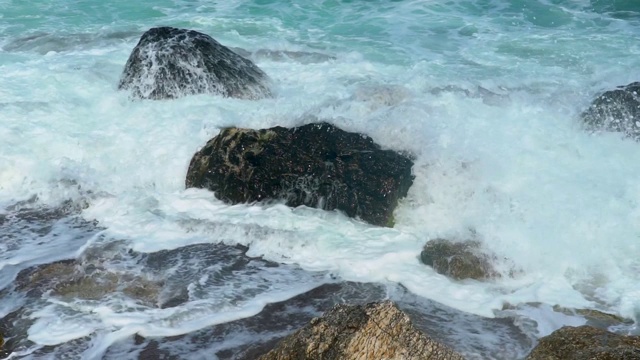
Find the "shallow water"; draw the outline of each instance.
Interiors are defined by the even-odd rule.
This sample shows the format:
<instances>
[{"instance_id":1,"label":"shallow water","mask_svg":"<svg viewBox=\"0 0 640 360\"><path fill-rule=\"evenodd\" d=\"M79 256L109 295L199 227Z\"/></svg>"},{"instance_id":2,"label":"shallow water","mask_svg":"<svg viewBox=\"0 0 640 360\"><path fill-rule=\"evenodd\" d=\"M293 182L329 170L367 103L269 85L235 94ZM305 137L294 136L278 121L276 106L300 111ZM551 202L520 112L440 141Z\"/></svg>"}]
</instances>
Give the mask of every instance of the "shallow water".
<instances>
[{"instance_id":1,"label":"shallow water","mask_svg":"<svg viewBox=\"0 0 640 360\"><path fill-rule=\"evenodd\" d=\"M640 310L640 249L637 244L640 229L639 144L616 133L586 133L578 117L598 92L638 80L640 11L635 2L571 0L402 1L364 2L228 1L223 3L169 0L132 2L0 2L0 285L3 289L0 318L19 309L29 312L30 321L24 324L21 357L53 345L55 357L95 358L143 348L133 342L134 333L146 338L187 335L258 314L266 304L286 300L327 282L344 281L404 287L414 296L472 314L494 318L506 304L543 303L536 311L524 308L512 321L523 322L526 339L541 336L561 326L585 321L553 312L551 306L598 309L638 321ZM226 205L204 190L184 189L185 173L192 155L224 126L260 127L300 125L314 118L324 119L346 130L364 132L385 148L413 153L415 184L395 212L395 229L373 227L335 212L271 205ZM224 45L240 49L273 79L277 97L252 102L200 94L171 101L133 101L116 87L126 59L143 31L158 24L190 28L208 33ZM76 259L79 270L109 275L100 281L132 275L158 286L158 296L151 301L125 291L127 279L117 282L112 293L97 300L45 292L28 297L13 281L20 271L64 259ZM417 261L425 241L439 237L462 239L474 235L504 262L496 264L506 275L515 266L519 275L484 283L450 281ZM242 343L242 328L214 351L222 351ZM447 341L463 350L472 335L450 337ZM510 345L514 355L527 350L520 345ZM638 332L634 325L617 330ZM210 245L213 253L196 249Z\"/></svg>"}]
</instances>

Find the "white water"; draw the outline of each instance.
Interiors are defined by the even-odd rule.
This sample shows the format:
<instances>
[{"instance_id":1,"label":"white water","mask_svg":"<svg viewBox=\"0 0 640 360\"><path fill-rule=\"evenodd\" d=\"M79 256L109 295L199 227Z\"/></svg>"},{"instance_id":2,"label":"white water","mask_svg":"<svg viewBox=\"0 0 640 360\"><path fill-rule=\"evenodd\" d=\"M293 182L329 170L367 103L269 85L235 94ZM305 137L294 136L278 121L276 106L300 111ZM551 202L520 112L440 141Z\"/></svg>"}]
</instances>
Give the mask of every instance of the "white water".
<instances>
[{"instance_id":1,"label":"white water","mask_svg":"<svg viewBox=\"0 0 640 360\"><path fill-rule=\"evenodd\" d=\"M588 50L578 49L566 33L537 32L525 39L534 42L529 56L518 54L520 44L501 38L514 35L491 32L491 22L473 18L479 34L469 39L461 35L454 43L460 63L449 63L447 49L432 49L434 60L425 60L421 44L403 44L404 60L384 59L382 48L359 43L361 50L348 51L349 42L327 46L337 59L310 64L259 57L255 61L275 81L277 98L250 102L203 95L168 101L129 101L127 94L115 91L121 70L138 35L77 41L58 50L37 44L30 48L0 53L0 204L5 206L37 196L40 204L54 206L67 199L89 201L82 218L97 221L105 230L82 247L70 249L65 238L52 238L53 248L25 238L16 252L4 251L0 258L0 271L79 254L105 239L124 239L135 252L154 252L204 242L248 245L249 255L331 274L345 280L400 283L416 294L468 312L490 317L506 303L539 302L571 308L596 308L637 320L640 313L640 184L640 145L617 134L590 134L582 130L577 117L597 91L638 80L629 70L637 67L638 46L624 47L628 38L620 37L616 49L621 56L585 62ZM281 206L225 205L205 190L183 189L186 170L193 153L224 126L259 128L300 125L313 116L325 119L347 130L366 133L384 147L415 154L415 183L397 210L394 229L373 227L334 212ZM102 336L84 357L98 356L113 342L138 332L144 336L174 335L257 313L265 303L289 298L320 283L322 274L288 280L291 288L276 286L229 309L216 297L197 299L179 307L167 309L143 308L118 296L97 302L68 302L53 298L32 316L36 320L28 331L29 339L41 345L56 344L97 332ZM464 239L474 231L487 249L508 260L497 264L506 275L515 267L517 275L484 283L446 279L417 260L425 241L438 237ZM272 19L243 25L258 32L267 30L299 41L243 35L232 30L237 21L230 17L219 21L193 15L170 15L177 24L190 16L192 27L203 28L225 45L257 49L311 50L300 42L321 43L310 30L305 36ZM495 102L457 92L431 93L431 89L449 84L473 90L479 85L509 97ZM606 30L630 35L639 31L616 19ZM545 322L540 315L541 334L562 325L562 318ZM486 68L476 71L472 66L496 68L496 77L486 76ZM598 42L612 41L604 35L590 34ZM398 39L409 30L395 27ZM228 5L219 13L234 12L234 5ZM534 52L547 49L546 58ZM400 7L399 15L410 11Z\"/></svg>"}]
</instances>

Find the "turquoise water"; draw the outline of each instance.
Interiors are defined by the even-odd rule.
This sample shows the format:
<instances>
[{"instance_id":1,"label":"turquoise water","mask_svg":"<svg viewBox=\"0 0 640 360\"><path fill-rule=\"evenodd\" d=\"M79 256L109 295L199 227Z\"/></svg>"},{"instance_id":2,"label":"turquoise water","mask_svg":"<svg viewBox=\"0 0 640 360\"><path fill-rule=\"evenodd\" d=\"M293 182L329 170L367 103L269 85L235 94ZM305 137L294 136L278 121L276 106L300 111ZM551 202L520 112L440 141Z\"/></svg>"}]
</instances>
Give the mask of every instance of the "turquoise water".
<instances>
[{"instance_id":1,"label":"turquoise water","mask_svg":"<svg viewBox=\"0 0 640 360\"><path fill-rule=\"evenodd\" d=\"M65 258L84 258L87 252L113 244L142 255L204 243L248 246L248 255L286 264L290 270L263 273L265 284L253 277L234 286L206 288L207 278L189 278L188 302L169 310L143 305L118 292L95 302L44 295L35 302L15 294L0 305L0 317L24 304L34 321L24 329L32 346L21 350L22 357L46 345L72 347L76 339L93 339L90 345L72 353L79 358L101 358L110 347L138 333L148 337L178 335L256 314L268 303L284 300L332 279L401 285L413 294L471 314L494 318L505 303L600 309L637 321L640 311L640 247L639 144L614 133L590 134L582 129L578 116L599 92L639 80L640 5L633 1L501 1L224 1L0 1L0 215L11 217L17 207L54 208L66 201L86 205L80 213L82 220L99 225L99 235L77 235L70 216L56 225L57 236L25 232L23 222L7 222L0 243L0 284L7 292L17 272L31 266ZM397 209L395 229L379 229L334 212L279 206L225 205L204 190L184 190L184 175L192 154L224 126L266 127L299 125L313 115L347 129L366 133L385 148L410 152L416 157L413 188ZM209 34L224 45L249 51L253 61L273 79L276 98L250 102L201 94L172 101L133 101L116 89L124 64L143 31L161 25L189 28ZM424 242L435 237L462 238L477 233L484 247L509 260L495 264L506 274L515 266L519 275L487 283L450 281L416 261ZM527 334L538 338L565 324L581 323L582 319L524 310L518 315L538 322ZM154 279L152 272L132 258L104 258L100 265L117 273L125 270ZM463 337L456 345L474 358ZM490 356L508 359L514 356L495 352ZM289 52L279 57L260 50Z\"/></svg>"}]
</instances>

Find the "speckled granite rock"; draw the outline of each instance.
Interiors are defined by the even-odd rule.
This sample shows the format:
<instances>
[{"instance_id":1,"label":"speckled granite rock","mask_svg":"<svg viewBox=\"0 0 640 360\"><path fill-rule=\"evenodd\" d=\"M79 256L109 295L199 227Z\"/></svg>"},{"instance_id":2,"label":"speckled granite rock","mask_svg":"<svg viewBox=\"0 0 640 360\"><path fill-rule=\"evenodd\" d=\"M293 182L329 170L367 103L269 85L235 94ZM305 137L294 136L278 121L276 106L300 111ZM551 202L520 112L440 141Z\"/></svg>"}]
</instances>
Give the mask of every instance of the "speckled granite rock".
<instances>
[{"instance_id":1,"label":"speckled granite rock","mask_svg":"<svg viewBox=\"0 0 640 360\"><path fill-rule=\"evenodd\" d=\"M338 305L319 318L313 319L308 325L281 341L273 350L258 359L263 360L399 360L428 359L439 360L444 359L451 360L464 359L448 347L437 342L413 327L411 320L390 301L362 305Z\"/></svg>"},{"instance_id":2,"label":"speckled granite rock","mask_svg":"<svg viewBox=\"0 0 640 360\"><path fill-rule=\"evenodd\" d=\"M581 326L579 327L564 327L541 339L539 344L534 349L527 358L527 360L635 360L640 359L640 336L625 336L616 334L589 326Z\"/></svg>"}]
</instances>

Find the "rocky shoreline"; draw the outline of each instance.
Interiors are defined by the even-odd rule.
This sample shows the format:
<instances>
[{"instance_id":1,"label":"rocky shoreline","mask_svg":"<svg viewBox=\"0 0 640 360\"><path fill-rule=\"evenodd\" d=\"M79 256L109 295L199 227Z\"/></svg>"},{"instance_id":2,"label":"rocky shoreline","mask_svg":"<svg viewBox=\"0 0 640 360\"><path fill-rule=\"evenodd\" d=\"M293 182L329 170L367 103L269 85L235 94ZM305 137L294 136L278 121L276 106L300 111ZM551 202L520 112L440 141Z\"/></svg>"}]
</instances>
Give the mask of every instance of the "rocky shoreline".
<instances>
[{"instance_id":1,"label":"rocky shoreline","mask_svg":"<svg viewBox=\"0 0 640 360\"><path fill-rule=\"evenodd\" d=\"M139 358L188 358L188 351L209 351L220 359L298 360L315 359L529 359L640 359L640 337L610 332L612 326L627 321L613 315L572 309L585 318L608 319L577 327L563 327L540 339L532 337L514 317L505 316L489 319L462 313L423 299L417 300L397 285L394 290L402 294L391 296L380 284L324 283L315 289L283 302L268 304L258 315L171 338L148 339L138 335L108 348L105 357L117 357L118 353L137 350ZM374 225L394 227L393 212L399 201L406 196L413 181L411 155L383 149L365 134L347 132L328 122L315 121L293 128L246 129L236 128L224 129L193 156L186 177L186 186L209 189L220 199L231 204L253 202L281 201L292 207L303 205L328 210L336 210ZM206 35L185 29L155 28L144 34L125 67L119 89L130 91L133 98L159 100L204 93L253 100L274 97L268 76L254 64ZM11 287L0 292L5 297L18 293L30 299L40 299L44 293L59 298L96 300L117 291L147 307L170 308L188 301L188 291L178 286L169 290L161 277L116 273L102 266L102 253L114 253L109 261L118 261L118 256L139 256L148 267L176 254L169 251L155 257L128 253L114 245L94 257L89 251L76 259L32 266L19 272ZM503 275L492 266L497 261L510 261L484 251L479 239L434 239L427 242L418 260L454 281L469 280L484 281L517 274L517 267ZM639 109L638 82L600 95L581 116L586 129L595 133L610 131L638 140ZM0 321L0 355L5 356L31 345L26 336L31 313L19 306ZM228 268L236 271L253 262L257 266L280 266L261 259L247 257L246 248L217 245L198 247L195 251L215 253L231 263ZM260 340L226 344L226 338L260 334ZM34 355L56 353L57 347L41 347ZM186 71L183 64L201 64L199 71ZM482 335L496 336L495 343L483 344ZM148 72L158 64L163 71ZM77 343L90 343L91 339L81 338ZM471 334L481 334L475 342Z\"/></svg>"},{"instance_id":2,"label":"rocky shoreline","mask_svg":"<svg viewBox=\"0 0 640 360\"><path fill-rule=\"evenodd\" d=\"M412 182L411 160L398 153L381 151L365 134L349 134L329 124L319 123L292 129L276 128L260 130L242 129L225 129L193 157L188 171L186 185L207 188L215 192L218 198L231 203L285 199L288 206L308 205L329 210L337 209L376 225L393 226L393 211L399 199L405 196ZM273 350L259 358L264 360L305 359L463 359L462 355L415 329L410 320L394 303L386 301L361 305L338 305L283 340ZM637 338L618 335L584 325L580 328L563 328L542 339L526 359L640 358ZM420 256L421 261L438 272L455 280L472 279L481 281L502 276L491 265L498 257L482 252L480 241L452 242L443 238L427 242ZM622 88L602 94L581 117L589 130L622 131L627 136L637 138L638 110L637 82ZM588 342L580 341L584 336L606 340Z\"/></svg>"},{"instance_id":3,"label":"rocky shoreline","mask_svg":"<svg viewBox=\"0 0 640 360\"><path fill-rule=\"evenodd\" d=\"M592 310L553 309L560 314L574 314L586 319L588 325L574 328L566 327L538 340L509 307L494 318L486 318L461 312L412 294L399 285L338 282L325 284L285 301L269 304L255 316L205 328L185 335L163 338L147 338L137 335L130 339L113 344L104 355L105 360L128 354L126 358L153 359L188 359L192 353L210 353L221 359L247 360L298 359L550 359L635 359L640 349L640 337L612 333L606 329L621 329L627 320ZM77 260L67 260L26 269L19 274L13 289L4 289L0 295L5 296L16 290L37 301L45 291L55 297L94 298L110 291L119 291L152 307L175 307L187 300L177 292L173 300L161 300L164 284L98 269L86 271L94 266L90 256ZM0 332L6 340L0 351L2 357L30 348L26 330L31 326L30 309L21 308L0 319ZM30 355L62 354L91 345L92 338L81 338L68 344L43 347ZM242 254L247 250L229 248L229 260L239 264L255 261ZM186 249L178 249L149 256L165 263ZM199 253L227 251L224 246L209 244L193 249ZM261 266L279 266L265 262ZM234 271L241 270L237 265L233 265Z\"/></svg>"}]
</instances>

